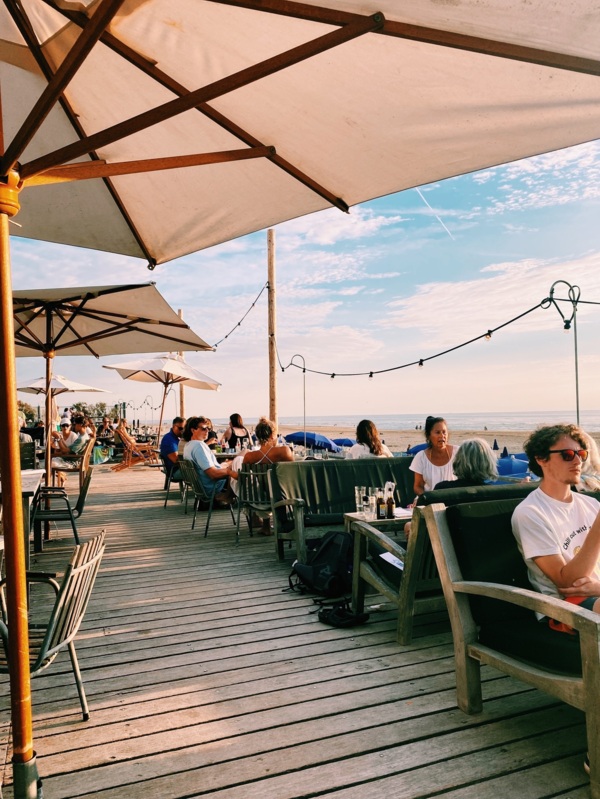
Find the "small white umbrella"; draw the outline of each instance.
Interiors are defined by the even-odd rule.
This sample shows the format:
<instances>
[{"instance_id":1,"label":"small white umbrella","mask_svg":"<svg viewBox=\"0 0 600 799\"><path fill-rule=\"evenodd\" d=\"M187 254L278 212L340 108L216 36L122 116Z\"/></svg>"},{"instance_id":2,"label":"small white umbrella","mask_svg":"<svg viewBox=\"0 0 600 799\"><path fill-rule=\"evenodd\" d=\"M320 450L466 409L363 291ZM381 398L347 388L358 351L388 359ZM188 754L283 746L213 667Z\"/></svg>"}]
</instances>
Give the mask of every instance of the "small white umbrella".
<instances>
[{"instance_id":1,"label":"small white umbrella","mask_svg":"<svg viewBox=\"0 0 600 799\"><path fill-rule=\"evenodd\" d=\"M222 384L187 364L180 355L170 354L151 359L144 359L132 362L104 366L104 368L116 370L124 379L129 379L141 382L160 382L163 386L163 394L158 431L159 439L164 412L166 397L169 389L172 385L179 384L202 390L218 390Z\"/></svg>"},{"instance_id":2,"label":"small white umbrella","mask_svg":"<svg viewBox=\"0 0 600 799\"><path fill-rule=\"evenodd\" d=\"M111 393L107 390L78 383L63 376L55 374L51 378L49 387L53 396L68 392L80 392L84 393L89 392L96 392ZM47 394L47 382L45 377L41 377L25 386L18 387L17 390L27 393L36 394Z\"/></svg>"}]
</instances>

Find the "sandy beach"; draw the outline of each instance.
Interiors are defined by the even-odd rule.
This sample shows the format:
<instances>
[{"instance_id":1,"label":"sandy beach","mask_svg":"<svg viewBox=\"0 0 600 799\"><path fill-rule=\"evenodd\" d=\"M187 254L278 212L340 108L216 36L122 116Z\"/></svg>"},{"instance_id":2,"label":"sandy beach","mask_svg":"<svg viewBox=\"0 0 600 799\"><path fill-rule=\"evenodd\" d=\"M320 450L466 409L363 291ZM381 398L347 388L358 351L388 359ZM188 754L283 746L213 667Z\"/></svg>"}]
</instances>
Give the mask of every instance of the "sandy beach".
<instances>
[{"instance_id":1,"label":"sandy beach","mask_svg":"<svg viewBox=\"0 0 600 799\"><path fill-rule=\"evenodd\" d=\"M495 438L501 450L506 446L510 453L518 453L523 451L523 444L529 434L523 431L462 430L458 431L450 431L450 443L459 444L464 440L477 437L486 440L492 447ZM380 429L380 435L388 447L394 452L406 451L408 447L424 442L424 430L388 430ZM332 439L346 437L355 438L355 429L349 426L327 426L319 427L311 426L310 431L320 433ZM280 433L284 435L297 431L297 427L280 425Z\"/></svg>"}]
</instances>

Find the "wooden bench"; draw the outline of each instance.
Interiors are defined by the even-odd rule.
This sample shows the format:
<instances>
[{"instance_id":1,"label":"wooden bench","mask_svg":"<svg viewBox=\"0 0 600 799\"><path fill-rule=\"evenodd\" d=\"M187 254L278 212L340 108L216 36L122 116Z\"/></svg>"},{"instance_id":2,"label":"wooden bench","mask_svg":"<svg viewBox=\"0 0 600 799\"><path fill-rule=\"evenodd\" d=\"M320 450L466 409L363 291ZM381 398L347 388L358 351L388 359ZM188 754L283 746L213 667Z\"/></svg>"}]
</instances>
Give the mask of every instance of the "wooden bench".
<instances>
[{"instance_id":1,"label":"wooden bench","mask_svg":"<svg viewBox=\"0 0 600 799\"><path fill-rule=\"evenodd\" d=\"M425 508L424 513L451 620L454 644L458 707L469 715L482 711L481 665L488 665L529 684L585 712L591 776L591 798L600 799L600 619L599 615L559 599L531 590L525 565L511 530L511 515L519 500L502 500L445 507L436 503ZM538 622L534 610L576 629L576 635L552 631L547 624Z\"/></svg>"}]
</instances>

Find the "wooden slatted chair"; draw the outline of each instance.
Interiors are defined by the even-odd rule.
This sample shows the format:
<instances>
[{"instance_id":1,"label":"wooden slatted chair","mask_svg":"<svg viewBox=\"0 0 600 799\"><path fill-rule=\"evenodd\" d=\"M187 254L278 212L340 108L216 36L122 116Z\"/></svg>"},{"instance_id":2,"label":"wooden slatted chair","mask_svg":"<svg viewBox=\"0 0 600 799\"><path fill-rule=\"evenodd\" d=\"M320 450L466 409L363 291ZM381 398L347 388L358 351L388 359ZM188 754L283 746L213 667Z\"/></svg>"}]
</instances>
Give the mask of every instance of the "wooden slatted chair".
<instances>
[{"instance_id":1,"label":"wooden slatted chair","mask_svg":"<svg viewBox=\"0 0 600 799\"><path fill-rule=\"evenodd\" d=\"M89 710L75 648L74 640L82 621L94 584L105 548L105 533L103 530L99 535L76 547L60 583L53 574L27 572L27 583L42 583L53 587L55 598L48 619L41 623L32 619L29 623L30 655L30 672L33 679L50 666L62 649L68 648L84 721L89 719ZM3 645L0 649L0 673L8 673L11 648L10 631L5 616L0 623L0 636ZM3 590L4 583L3 579L0 584Z\"/></svg>"},{"instance_id":2,"label":"wooden slatted chair","mask_svg":"<svg viewBox=\"0 0 600 799\"><path fill-rule=\"evenodd\" d=\"M586 720L592 799L600 799L600 634L600 617L596 613L556 598L531 590L526 568L511 530L511 515L519 500L503 500L462 504L447 508L438 503L425 508L424 513L447 603L453 632L458 707L469 715L482 712L481 665L487 665L537 688L586 713ZM551 630L548 624L538 622L534 611L563 623L577 631L574 635Z\"/></svg>"},{"instance_id":3,"label":"wooden slatted chair","mask_svg":"<svg viewBox=\"0 0 600 799\"><path fill-rule=\"evenodd\" d=\"M152 443L139 443L132 439L126 438L121 434L121 440L123 444L123 456L121 461L110 468L114 471L120 471L141 464L156 466L160 465L158 454Z\"/></svg>"},{"instance_id":4,"label":"wooden slatted chair","mask_svg":"<svg viewBox=\"0 0 600 799\"><path fill-rule=\"evenodd\" d=\"M271 464L265 463L263 464L243 464L238 474L237 518L236 529L236 541L239 541L241 514L246 513L250 534L253 535L252 517L254 512L263 515L272 513L272 506L268 478L268 474Z\"/></svg>"},{"instance_id":5,"label":"wooden slatted chair","mask_svg":"<svg viewBox=\"0 0 600 799\"><path fill-rule=\"evenodd\" d=\"M20 442L20 466L21 470L29 470L37 468L37 463L35 447L35 442Z\"/></svg>"},{"instance_id":6,"label":"wooden slatted chair","mask_svg":"<svg viewBox=\"0 0 600 799\"><path fill-rule=\"evenodd\" d=\"M52 481L55 482L58 473L67 474L76 473L78 476L80 491L83 486L86 477L90 468L92 454L95 443L95 437L91 436L81 453L59 456L62 460L69 464L69 467L65 466L52 466Z\"/></svg>"},{"instance_id":7,"label":"wooden slatted chair","mask_svg":"<svg viewBox=\"0 0 600 799\"><path fill-rule=\"evenodd\" d=\"M366 590L369 585L398 608L397 639L400 644L406 645L412 641L414 616L444 610L446 605L441 589L441 584L425 525L421 519L423 508L415 508L412 519L412 531L406 549L401 545L406 541L393 539L390 535L400 533L403 540L404 518L387 524L384 531L377 530L373 525L363 521L354 521L351 526L354 536L354 557L352 603L354 613L364 612ZM381 557L385 551L396 559L397 566Z\"/></svg>"}]
</instances>

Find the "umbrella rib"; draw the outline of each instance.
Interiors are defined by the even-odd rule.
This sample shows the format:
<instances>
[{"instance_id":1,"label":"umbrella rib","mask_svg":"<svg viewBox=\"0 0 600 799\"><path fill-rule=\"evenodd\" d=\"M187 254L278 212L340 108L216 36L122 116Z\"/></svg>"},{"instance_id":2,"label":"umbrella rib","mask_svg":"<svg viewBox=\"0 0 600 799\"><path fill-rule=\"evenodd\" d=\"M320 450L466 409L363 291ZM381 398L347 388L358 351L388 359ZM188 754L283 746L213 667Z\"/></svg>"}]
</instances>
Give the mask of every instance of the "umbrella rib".
<instances>
[{"instance_id":1,"label":"umbrella rib","mask_svg":"<svg viewBox=\"0 0 600 799\"><path fill-rule=\"evenodd\" d=\"M46 118L49 113L92 49L125 0L101 0L100 4L68 53L50 80L4 154L0 163L0 171L3 176L12 168ZM11 1L9 8L14 5Z\"/></svg>"},{"instance_id":2,"label":"umbrella rib","mask_svg":"<svg viewBox=\"0 0 600 799\"><path fill-rule=\"evenodd\" d=\"M29 22L20 6L18 8L13 5L11 9L14 20L30 49L40 69L49 81L53 75L53 69L45 57L30 26ZM151 255L134 223L121 200L119 195L111 181L107 178L103 181L117 208L129 228L143 255L147 258L149 262L154 260ZM63 94L59 99L61 105L68 120L79 138L85 137L85 132L78 120L76 115ZM84 27L88 21L88 17L81 13L80 27ZM92 160L100 160L94 151L90 151L89 156Z\"/></svg>"},{"instance_id":3,"label":"umbrella rib","mask_svg":"<svg viewBox=\"0 0 600 799\"><path fill-rule=\"evenodd\" d=\"M31 174L72 160L94 150L107 145L171 118L194 108L200 103L211 100L257 81L379 28L383 25L384 19L380 13L370 16L362 17L357 21L279 54L198 89L89 136L85 139L71 144L33 160L27 164L28 173Z\"/></svg>"},{"instance_id":4,"label":"umbrella rib","mask_svg":"<svg viewBox=\"0 0 600 799\"><path fill-rule=\"evenodd\" d=\"M386 20L383 26L376 33L437 45L479 53L485 55L532 63L548 67L596 75L600 75L600 61L557 52L519 45L507 42L474 36L392 20ZM293 2L293 0L208 0L214 3L270 13L332 25L340 25L347 24L357 18L356 14L326 7Z\"/></svg>"},{"instance_id":5,"label":"umbrella rib","mask_svg":"<svg viewBox=\"0 0 600 799\"><path fill-rule=\"evenodd\" d=\"M21 174L25 186L40 185L132 174L228 162L264 157L269 158L275 153L274 147L262 146L261 147L188 155L120 162L95 161L90 163L78 163L62 165L31 176L29 170L24 169Z\"/></svg>"}]
</instances>

